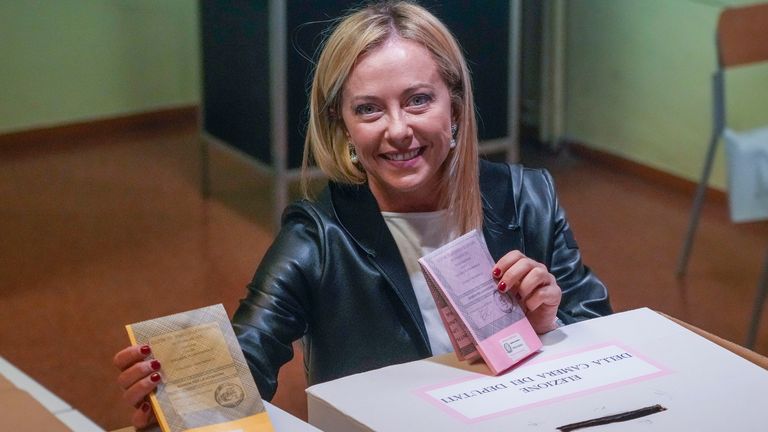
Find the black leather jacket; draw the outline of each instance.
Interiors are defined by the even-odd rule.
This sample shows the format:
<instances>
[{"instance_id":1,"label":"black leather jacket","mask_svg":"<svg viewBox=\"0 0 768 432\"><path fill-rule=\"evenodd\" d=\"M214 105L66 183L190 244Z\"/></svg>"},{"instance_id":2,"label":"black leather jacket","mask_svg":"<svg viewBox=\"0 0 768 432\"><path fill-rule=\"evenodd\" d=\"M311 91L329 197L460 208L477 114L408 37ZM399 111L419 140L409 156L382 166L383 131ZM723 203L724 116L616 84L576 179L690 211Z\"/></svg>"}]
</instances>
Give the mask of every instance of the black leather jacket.
<instances>
[{"instance_id":1,"label":"black leather jacket","mask_svg":"<svg viewBox=\"0 0 768 432\"><path fill-rule=\"evenodd\" d=\"M283 214L281 231L263 259L233 319L233 326L262 397L270 401L276 391L278 369L293 357L292 342L303 337L308 383L313 384L385 366L424 358L431 355L428 338L416 298L400 254L368 187L336 184L331 182L316 202L302 201L290 205ZM515 248L546 265L563 291L558 317L566 324L611 313L607 290L600 280L584 266L563 210L559 207L551 176L546 171L481 161L480 178L484 216L484 236L494 261Z\"/></svg>"}]
</instances>

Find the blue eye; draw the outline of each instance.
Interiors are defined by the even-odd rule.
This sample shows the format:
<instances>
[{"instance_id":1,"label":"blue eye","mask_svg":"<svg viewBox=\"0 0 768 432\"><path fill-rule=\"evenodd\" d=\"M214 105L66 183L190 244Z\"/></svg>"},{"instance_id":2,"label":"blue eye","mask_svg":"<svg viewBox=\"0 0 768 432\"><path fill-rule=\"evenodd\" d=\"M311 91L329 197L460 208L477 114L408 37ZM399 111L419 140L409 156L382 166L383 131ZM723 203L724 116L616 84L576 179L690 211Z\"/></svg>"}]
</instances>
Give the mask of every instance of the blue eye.
<instances>
[{"instance_id":1,"label":"blue eye","mask_svg":"<svg viewBox=\"0 0 768 432\"><path fill-rule=\"evenodd\" d=\"M420 95L416 95L411 98L411 104L417 106L424 105L430 102L431 101L431 97L425 94L418 94Z\"/></svg>"},{"instance_id":2,"label":"blue eye","mask_svg":"<svg viewBox=\"0 0 768 432\"><path fill-rule=\"evenodd\" d=\"M355 109L355 113L359 115L370 115L375 113L376 109L373 105L369 104L364 104L357 106Z\"/></svg>"}]
</instances>

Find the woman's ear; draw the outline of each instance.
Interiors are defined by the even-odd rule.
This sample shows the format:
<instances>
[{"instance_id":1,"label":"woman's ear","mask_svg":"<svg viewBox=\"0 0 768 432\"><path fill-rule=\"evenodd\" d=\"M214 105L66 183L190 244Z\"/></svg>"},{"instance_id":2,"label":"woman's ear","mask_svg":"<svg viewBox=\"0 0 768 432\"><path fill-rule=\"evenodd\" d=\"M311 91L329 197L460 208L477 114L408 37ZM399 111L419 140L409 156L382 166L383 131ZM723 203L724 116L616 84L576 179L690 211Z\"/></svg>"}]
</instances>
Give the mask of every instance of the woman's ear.
<instances>
[{"instance_id":1,"label":"woman's ear","mask_svg":"<svg viewBox=\"0 0 768 432\"><path fill-rule=\"evenodd\" d=\"M458 107L454 104L452 104L451 111L451 123L454 124L460 124L461 117L459 113L460 113L460 107Z\"/></svg>"},{"instance_id":2,"label":"woman's ear","mask_svg":"<svg viewBox=\"0 0 768 432\"><path fill-rule=\"evenodd\" d=\"M338 127L342 130L347 140L350 140L351 138L350 134L343 121L340 120L338 123Z\"/></svg>"},{"instance_id":3,"label":"woman's ear","mask_svg":"<svg viewBox=\"0 0 768 432\"><path fill-rule=\"evenodd\" d=\"M342 130L346 138L349 139L350 135L345 125L342 117L338 115L337 110L333 108L329 108L328 112L331 122L331 124Z\"/></svg>"}]
</instances>

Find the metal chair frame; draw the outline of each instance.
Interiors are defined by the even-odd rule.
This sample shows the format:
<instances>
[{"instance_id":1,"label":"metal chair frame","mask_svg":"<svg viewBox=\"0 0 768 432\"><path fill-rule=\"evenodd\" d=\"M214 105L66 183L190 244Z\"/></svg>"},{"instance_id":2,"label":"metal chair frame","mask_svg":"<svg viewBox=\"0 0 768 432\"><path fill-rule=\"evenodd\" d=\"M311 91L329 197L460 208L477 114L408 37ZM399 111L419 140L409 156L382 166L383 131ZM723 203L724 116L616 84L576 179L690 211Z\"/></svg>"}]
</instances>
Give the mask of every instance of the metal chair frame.
<instances>
[{"instance_id":1,"label":"metal chair frame","mask_svg":"<svg viewBox=\"0 0 768 432\"><path fill-rule=\"evenodd\" d=\"M705 197L718 143L724 131L726 122L725 101L725 72L727 68L768 61L768 2L749 6L724 9L718 20L716 36L716 46L718 57L718 66L712 77L713 107L712 133L701 176L695 195L688 228L678 262L677 271L678 278L685 275L688 262ZM762 308L768 294L768 251L762 274L758 284L751 322L746 342L747 347L753 348L757 335Z\"/></svg>"}]
</instances>

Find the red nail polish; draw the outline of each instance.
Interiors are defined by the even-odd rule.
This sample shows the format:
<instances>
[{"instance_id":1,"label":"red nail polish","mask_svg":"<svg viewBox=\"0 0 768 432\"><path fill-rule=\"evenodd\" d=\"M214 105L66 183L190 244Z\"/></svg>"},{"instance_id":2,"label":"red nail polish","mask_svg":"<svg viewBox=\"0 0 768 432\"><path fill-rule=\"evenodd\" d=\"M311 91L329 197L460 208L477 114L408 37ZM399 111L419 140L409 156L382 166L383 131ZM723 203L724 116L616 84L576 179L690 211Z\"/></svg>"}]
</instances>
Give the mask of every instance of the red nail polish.
<instances>
[{"instance_id":1,"label":"red nail polish","mask_svg":"<svg viewBox=\"0 0 768 432\"><path fill-rule=\"evenodd\" d=\"M145 355L145 356L150 354L151 352L151 350L149 346L147 345L142 345L140 349L141 354Z\"/></svg>"},{"instance_id":2,"label":"red nail polish","mask_svg":"<svg viewBox=\"0 0 768 432\"><path fill-rule=\"evenodd\" d=\"M160 381L161 378L160 374L156 373L154 373L150 375L150 379L152 382L156 382Z\"/></svg>"},{"instance_id":3,"label":"red nail polish","mask_svg":"<svg viewBox=\"0 0 768 432\"><path fill-rule=\"evenodd\" d=\"M497 268L494 268L493 271L493 277L498 278L501 274L501 270Z\"/></svg>"},{"instance_id":4,"label":"red nail polish","mask_svg":"<svg viewBox=\"0 0 768 432\"><path fill-rule=\"evenodd\" d=\"M148 412L150 408L150 407L149 403L145 402L141 405L141 410L144 412Z\"/></svg>"},{"instance_id":5,"label":"red nail polish","mask_svg":"<svg viewBox=\"0 0 768 432\"><path fill-rule=\"evenodd\" d=\"M500 281L498 285L498 290L503 293L506 292L507 288L506 284L504 281Z\"/></svg>"},{"instance_id":6,"label":"red nail polish","mask_svg":"<svg viewBox=\"0 0 768 432\"><path fill-rule=\"evenodd\" d=\"M155 359L150 362L150 367L153 368L151 369L156 371L159 370L161 367L161 365L159 361Z\"/></svg>"}]
</instances>

